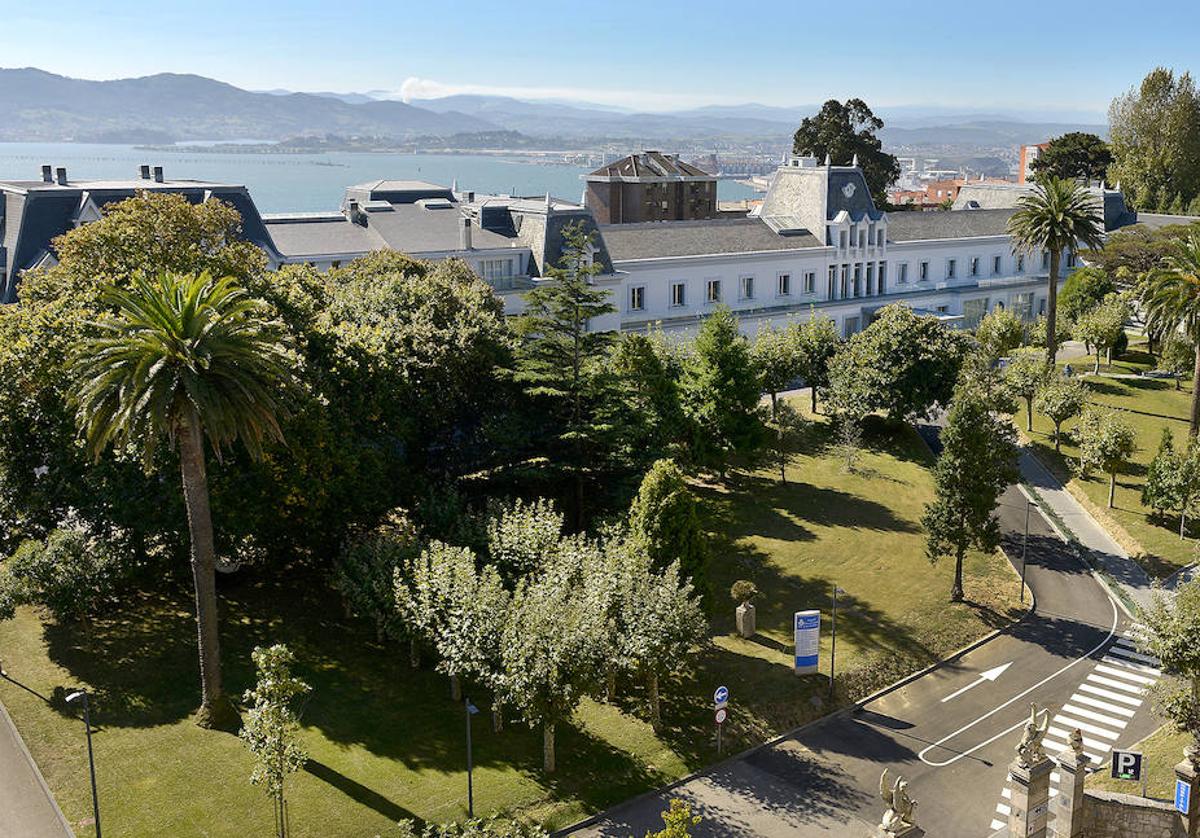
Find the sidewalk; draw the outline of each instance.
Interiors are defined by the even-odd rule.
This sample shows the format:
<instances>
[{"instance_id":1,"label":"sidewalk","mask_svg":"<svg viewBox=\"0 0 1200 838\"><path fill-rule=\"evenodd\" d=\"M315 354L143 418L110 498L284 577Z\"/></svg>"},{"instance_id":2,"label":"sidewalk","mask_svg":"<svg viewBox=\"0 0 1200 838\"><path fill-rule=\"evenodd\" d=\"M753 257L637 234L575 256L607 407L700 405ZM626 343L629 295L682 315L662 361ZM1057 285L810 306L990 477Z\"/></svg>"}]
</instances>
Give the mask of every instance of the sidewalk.
<instances>
[{"instance_id":1,"label":"sidewalk","mask_svg":"<svg viewBox=\"0 0 1200 838\"><path fill-rule=\"evenodd\" d=\"M73 833L46 786L41 774L20 737L6 709L0 703L0 838L73 838Z\"/></svg>"},{"instance_id":2,"label":"sidewalk","mask_svg":"<svg viewBox=\"0 0 1200 838\"><path fill-rule=\"evenodd\" d=\"M1048 508L1080 545L1089 552L1094 563L1111 579L1118 583L1132 602L1144 608L1152 602L1152 581L1143 568L1130 558L1124 549L1114 541L1044 465L1026 448L1022 446L1019 462L1022 477L1036 492L1042 505Z\"/></svg>"}]
</instances>

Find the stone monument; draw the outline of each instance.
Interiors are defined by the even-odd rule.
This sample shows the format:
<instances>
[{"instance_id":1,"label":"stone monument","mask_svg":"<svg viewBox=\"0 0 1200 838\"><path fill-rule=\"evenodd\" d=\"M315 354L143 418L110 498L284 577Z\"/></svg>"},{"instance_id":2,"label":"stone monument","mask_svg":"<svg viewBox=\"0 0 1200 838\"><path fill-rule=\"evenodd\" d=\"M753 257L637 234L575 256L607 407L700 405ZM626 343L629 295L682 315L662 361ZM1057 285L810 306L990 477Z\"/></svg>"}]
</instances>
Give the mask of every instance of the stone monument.
<instances>
[{"instance_id":1,"label":"stone monument","mask_svg":"<svg viewBox=\"0 0 1200 838\"><path fill-rule=\"evenodd\" d=\"M1089 764L1089 759L1083 750L1082 731L1077 728L1070 735L1069 747L1062 750L1055 760L1060 773L1059 793L1052 802L1054 818L1050 825L1050 833L1057 838L1078 838L1083 834L1084 824L1084 784Z\"/></svg>"},{"instance_id":2,"label":"stone monument","mask_svg":"<svg viewBox=\"0 0 1200 838\"><path fill-rule=\"evenodd\" d=\"M899 774L893 783L890 779L889 770L885 768L880 779L880 795L883 801L888 807L876 831L877 838L917 838L925 833L916 826L915 815L916 801L909 796L907 790L907 781Z\"/></svg>"},{"instance_id":3,"label":"stone monument","mask_svg":"<svg viewBox=\"0 0 1200 838\"><path fill-rule=\"evenodd\" d=\"M1039 711L1036 704L1030 703L1030 720L1025 724L1022 737L1016 748L1017 755L1009 769L1012 779L1012 793L1009 819L1010 835L1016 838L1045 838L1048 834L1049 810L1049 784L1054 762L1047 757L1042 749L1042 743L1049 726L1049 710Z\"/></svg>"}]
</instances>

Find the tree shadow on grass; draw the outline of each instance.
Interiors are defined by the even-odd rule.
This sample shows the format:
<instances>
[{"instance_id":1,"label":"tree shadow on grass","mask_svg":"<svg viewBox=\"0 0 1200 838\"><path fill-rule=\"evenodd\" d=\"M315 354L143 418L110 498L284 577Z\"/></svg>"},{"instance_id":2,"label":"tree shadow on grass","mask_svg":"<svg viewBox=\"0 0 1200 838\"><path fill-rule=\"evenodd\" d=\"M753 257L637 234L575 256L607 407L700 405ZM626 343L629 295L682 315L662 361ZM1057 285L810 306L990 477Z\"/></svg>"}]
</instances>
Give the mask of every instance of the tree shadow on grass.
<instances>
[{"instance_id":1,"label":"tree shadow on grass","mask_svg":"<svg viewBox=\"0 0 1200 838\"><path fill-rule=\"evenodd\" d=\"M337 789L360 804L380 814L394 823L403 820L411 820L421 822L414 814L371 789L347 777L340 772L316 760L310 759L303 765L306 772Z\"/></svg>"}]
</instances>

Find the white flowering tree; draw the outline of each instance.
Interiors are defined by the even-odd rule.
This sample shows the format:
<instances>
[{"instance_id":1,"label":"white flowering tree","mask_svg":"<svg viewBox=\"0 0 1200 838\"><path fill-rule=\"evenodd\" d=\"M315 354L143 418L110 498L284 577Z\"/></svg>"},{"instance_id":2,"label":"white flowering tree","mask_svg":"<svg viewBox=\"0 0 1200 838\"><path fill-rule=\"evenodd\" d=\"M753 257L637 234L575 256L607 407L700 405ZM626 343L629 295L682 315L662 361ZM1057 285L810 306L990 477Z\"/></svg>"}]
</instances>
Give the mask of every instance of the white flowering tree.
<instances>
[{"instance_id":1,"label":"white flowering tree","mask_svg":"<svg viewBox=\"0 0 1200 838\"><path fill-rule=\"evenodd\" d=\"M285 645L277 644L269 647L256 647L251 654L258 674L256 686L245 693L244 701L251 705L240 735L256 760L250 779L252 784L262 787L275 803L276 830L278 838L287 838L288 824L284 785L285 778L303 766L308 756L298 742L299 718L294 705L297 699L310 691L309 685L292 674L294 656Z\"/></svg>"},{"instance_id":2,"label":"white flowering tree","mask_svg":"<svg viewBox=\"0 0 1200 838\"><path fill-rule=\"evenodd\" d=\"M554 507L551 501L544 499L528 502L517 499L508 504L489 504L489 515L486 526L489 558L506 579L515 580L542 568L548 557L553 555L562 536L564 518Z\"/></svg>"},{"instance_id":3,"label":"white flowering tree","mask_svg":"<svg viewBox=\"0 0 1200 838\"><path fill-rule=\"evenodd\" d=\"M384 523L362 536L347 543L334 560L332 571L333 585L342 597L348 615L355 613L374 621L378 640L398 638L406 632L397 610L393 587L396 569L408 562L418 549L419 535L416 527L401 509L390 514ZM417 666L419 662L414 655L413 666Z\"/></svg>"},{"instance_id":4,"label":"white flowering tree","mask_svg":"<svg viewBox=\"0 0 1200 838\"><path fill-rule=\"evenodd\" d=\"M504 628L501 646L504 664L504 694L506 703L517 709L528 726L543 729L545 772L555 772L555 727L570 718L583 696L593 690L606 663L604 638L604 598L580 584L585 551L583 539L566 539L559 546L558 553L547 569L518 583Z\"/></svg>"},{"instance_id":5,"label":"white flowering tree","mask_svg":"<svg viewBox=\"0 0 1200 838\"><path fill-rule=\"evenodd\" d=\"M450 677L451 695L454 700L461 700L461 647L454 638L455 631L463 626L465 620L461 613L469 600L475 583L475 556L469 548L452 546L434 540L417 557L395 572L395 593L397 609L408 628L428 645L433 646L441 657L436 668ZM452 657L448 662L445 652L450 650Z\"/></svg>"},{"instance_id":6,"label":"white flowering tree","mask_svg":"<svg viewBox=\"0 0 1200 838\"><path fill-rule=\"evenodd\" d=\"M698 597L694 596L692 584L682 577L678 562L674 562L660 572L653 571L648 558L638 551L629 551L625 562L624 597L621 619L622 658L630 663L647 687L651 723L655 730L661 729L660 685L662 680L685 669L696 648L706 638L707 626Z\"/></svg>"}]
</instances>

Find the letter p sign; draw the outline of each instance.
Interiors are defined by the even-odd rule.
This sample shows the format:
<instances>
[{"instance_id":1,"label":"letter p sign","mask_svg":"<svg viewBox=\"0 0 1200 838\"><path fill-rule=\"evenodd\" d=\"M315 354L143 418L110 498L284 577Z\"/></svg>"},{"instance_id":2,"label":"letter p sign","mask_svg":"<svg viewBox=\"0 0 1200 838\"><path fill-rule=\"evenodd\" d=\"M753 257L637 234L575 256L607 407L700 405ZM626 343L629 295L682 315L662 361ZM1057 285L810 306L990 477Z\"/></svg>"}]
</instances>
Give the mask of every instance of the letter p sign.
<instances>
[{"instance_id":1,"label":"letter p sign","mask_svg":"<svg viewBox=\"0 0 1200 838\"><path fill-rule=\"evenodd\" d=\"M1141 780L1143 756L1142 752L1120 751L1113 750L1112 757L1111 778L1136 781Z\"/></svg>"}]
</instances>

